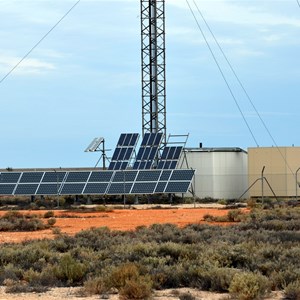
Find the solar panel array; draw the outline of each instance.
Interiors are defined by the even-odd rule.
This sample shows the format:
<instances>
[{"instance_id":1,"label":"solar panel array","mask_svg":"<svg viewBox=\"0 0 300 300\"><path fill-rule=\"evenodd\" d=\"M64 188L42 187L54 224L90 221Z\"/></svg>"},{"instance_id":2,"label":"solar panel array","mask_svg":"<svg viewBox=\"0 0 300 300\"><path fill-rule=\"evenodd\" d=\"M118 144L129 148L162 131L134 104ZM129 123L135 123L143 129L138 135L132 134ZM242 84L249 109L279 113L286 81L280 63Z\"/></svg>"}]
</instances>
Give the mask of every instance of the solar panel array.
<instances>
[{"instance_id":1,"label":"solar panel array","mask_svg":"<svg viewBox=\"0 0 300 300\"><path fill-rule=\"evenodd\" d=\"M120 136L119 140L116 147L109 166L108 169L111 170L125 170L127 167L134 151L137 141L139 137L139 134L135 133L122 133Z\"/></svg>"},{"instance_id":2,"label":"solar panel array","mask_svg":"<svg viewBox=\"0 0 300 300\"><path fill-rule=\"evenodd\" d=\"M107 195L130 194L144 194L167 193L186 193L188 190L194 175L194 170L189 169L167 170L157 170L119 170L91 171L87 170L81 171L53 171L45 172L41 171L35 172L4 172L0 173L0 195L73 195L88 194Z\"/></svg>"},{"instance_id":3,"label":"solar panel array","mask_svg":"<svg viewBox=\"0 0 300 300\"><path fill-rule=\"evenodd\" d=\"M136 159L135 163L134 161L133 169L151 169L154 159L157 158L157 154L163 137L163 133L145 133L139 150Z\"/></svg>"}]
</instances>

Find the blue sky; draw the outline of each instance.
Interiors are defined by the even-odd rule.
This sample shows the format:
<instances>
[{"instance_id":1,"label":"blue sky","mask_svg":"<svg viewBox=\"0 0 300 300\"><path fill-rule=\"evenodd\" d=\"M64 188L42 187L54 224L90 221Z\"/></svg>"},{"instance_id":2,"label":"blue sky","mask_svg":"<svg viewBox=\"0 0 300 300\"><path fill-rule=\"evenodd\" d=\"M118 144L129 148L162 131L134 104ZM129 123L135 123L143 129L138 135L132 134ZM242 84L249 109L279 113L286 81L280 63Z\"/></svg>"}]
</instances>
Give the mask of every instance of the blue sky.
<instances>
[{"instance_id":1,"label":"blue sky","mask_svg":"<svg viewBox=\"0 0 300 300\"><path fill-rule=\"evenodd\" d=\"M103 136L109 149L114 149L121 132L141 132L140 13L140 3L136 0L110 1L96 0L82 0L77 6L7 79L0 84L0 135L1 139L0 156L0 168L79 167L93 167L98 159L100 153L85 153L84 150L94 137ZM258 1L196 0L197 4L250 96L252 101L278 146L300 146L299 122L300 118L300 8L296 0L262 0ZM189 134L188 147L197 147L201 141L205 147L240 147L246 149L256 145L205 43L185 0L166 0L167 132L171 134ZM0 0L0 80L4 77L15 65L66 12L77 1L65 0ZM270 146L274 144L219 52L194 6L200 24L203 29L230 86L259 146Z\"/></svg>"}]
</instances>

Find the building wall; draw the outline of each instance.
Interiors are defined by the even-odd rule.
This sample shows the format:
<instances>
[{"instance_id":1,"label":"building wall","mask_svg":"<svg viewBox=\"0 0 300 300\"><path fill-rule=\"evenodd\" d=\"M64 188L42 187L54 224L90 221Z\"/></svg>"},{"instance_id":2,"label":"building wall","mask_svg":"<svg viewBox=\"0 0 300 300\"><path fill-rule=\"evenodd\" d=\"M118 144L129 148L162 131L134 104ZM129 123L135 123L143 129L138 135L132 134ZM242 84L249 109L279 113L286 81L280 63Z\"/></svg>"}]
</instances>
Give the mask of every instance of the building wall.
<instances>
[{"instance_id":1,"label":"building wall","mask_svg":"<svg viewBox=\"0 0 300 300\"><path fill-rule=\"evenodd\" d=\"M260 197L263 195L267 197L273 196L272 189L277 197L294 197L296 194L296 179L295 174L300 165L300 147L260 147L258 148L248 148L248 155L249 177L249 186L253 184L257 179L261 178L262 169L265 167L264 172L264 177L268 180L263 182L263 186L261 180L257 181L253 187L249 190L250 197ZM299 195L299 187L297 187L297 192ZM267 182L271 185L271 190L267 183ZM300 177L300 170L299 172L299 179Z\"/></svg>"},{"instance_id":2,"label":"building wall","mask_svg":"<svg viewBox=\"0 0 300 300\"><path fill-rule=\"evenodd\" d=\"M248 186L247 165L247 153L240 149L242 151L229 151L231 150L222 151L217 149L201 148L197 148L195 149L187 149L185 153L188 166L196 170L194 184L195 195L200 198L210 197L216 199L231 199L240 197L246 190Z\"/></svg>"}]
</instances>

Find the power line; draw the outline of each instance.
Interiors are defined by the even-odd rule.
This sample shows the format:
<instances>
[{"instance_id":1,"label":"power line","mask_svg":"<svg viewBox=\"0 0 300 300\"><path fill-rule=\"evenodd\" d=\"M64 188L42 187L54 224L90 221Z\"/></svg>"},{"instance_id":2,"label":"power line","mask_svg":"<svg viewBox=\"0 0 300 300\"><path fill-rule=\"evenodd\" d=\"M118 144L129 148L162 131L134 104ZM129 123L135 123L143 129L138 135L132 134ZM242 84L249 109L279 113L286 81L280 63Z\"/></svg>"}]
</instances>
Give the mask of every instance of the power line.
<instances>
[{"instance_id":1,"label":"power line","mask_svg":"<svg viewBox=\"0 0 300 300\"><path fill-rule=\"evenodd\" d=\"M51 32L55 29L70 12L78 5L81 0L78 0L66 13L62 16L48 32L32 47L22 58L0 81L0 84L23 62L32 52Z\"/></svg>"},{"instance_id":2,"label":"power line","mask_svg":"<svg viewBox=\"0 0 300 300\"><path fill-rule=\"evenodd\" d=\"M187 3L191 12L200 31L211 54L215 62L224 81L236 105L248 129L257 147L259 146L255 137L245 117L231 88L217 60L215 55L211 48L201 27L197 19L191 6L190 5L188 0L186 0Z\"/></svg>"},{"instance_id":3,"label":"power line","mask_svg":"<svg viewBox=\"0 0 300 300\"><path fill-rule=\"evenodd\" d=\"M288 167L292 174L294 174L294 173L288 163L284 156L280 150L273 136L264 121L260 114L256 108L253 102L245 88L234 69L232 65L229 61L227 57L217 39L212 31L210 27L199 8L195 0L193 0L195 6L202 19L206 25L214 40L223 56L232 72L243 91L251 105L266 131L285 162L286 166ZM299 4L298 0L297 1Z\"/></svg>"},{"instance_id":4,"label":"power line","mask_svg":"<svg viewBox=\"0 0 300 300\"><path fill-rule=\"evenodd\" d=\"M300 7L300 3L299 0L296 0L299 7Z\"/></svg>"}]
</instances>

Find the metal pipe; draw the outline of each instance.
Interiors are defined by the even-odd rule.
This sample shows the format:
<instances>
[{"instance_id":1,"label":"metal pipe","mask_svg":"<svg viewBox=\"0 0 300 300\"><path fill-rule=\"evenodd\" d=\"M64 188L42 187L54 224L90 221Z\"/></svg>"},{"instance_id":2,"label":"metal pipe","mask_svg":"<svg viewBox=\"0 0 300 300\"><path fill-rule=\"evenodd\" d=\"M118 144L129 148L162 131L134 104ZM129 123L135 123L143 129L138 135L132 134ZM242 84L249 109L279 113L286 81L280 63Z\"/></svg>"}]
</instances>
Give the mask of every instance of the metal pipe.
<instances>
[{"instance_id":1,"label":"metal pipe","mask_svg":"<svg viewBox=\"0 0 300 300\"><path fill-rule=\"evenodd\" d=\"M295 176L296 180L295 178L296 182L296 199L298 202L298 171L300 170L300 166L296 171Z\"/></svg>"},{"instance_id":2,"label":"metal pipe","mask_svg":"<svg viewBox=\"0 0 300 300\"><path fill-rule=\"evenodd\" d=\"M262 199L261 197L262 201L262 205L264 201L264 174L265 166L263 166L261 173L261 189Z\"/></svg>"}]
</instances>

